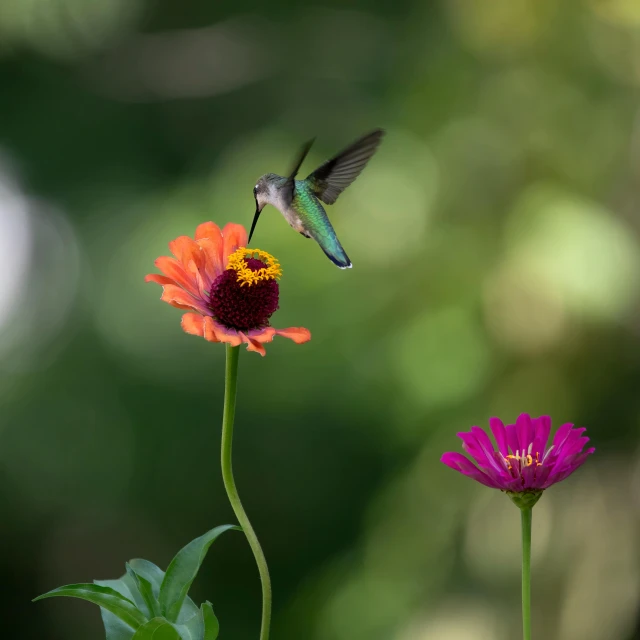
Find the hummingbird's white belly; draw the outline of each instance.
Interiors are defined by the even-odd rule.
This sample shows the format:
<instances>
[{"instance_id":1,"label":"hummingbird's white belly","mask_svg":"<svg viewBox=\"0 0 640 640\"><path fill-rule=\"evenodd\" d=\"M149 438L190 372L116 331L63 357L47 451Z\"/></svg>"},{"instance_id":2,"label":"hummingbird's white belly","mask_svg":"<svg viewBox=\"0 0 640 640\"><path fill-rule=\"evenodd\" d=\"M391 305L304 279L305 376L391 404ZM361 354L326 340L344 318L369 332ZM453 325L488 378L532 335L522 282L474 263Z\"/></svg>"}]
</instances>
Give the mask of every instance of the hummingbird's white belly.
<instances>
[{"instance_id":1,"label":"hummingbird's white belly","mask_svg":"<svg viewBox=\"0 0 640 640\"><path fill-rule=\"evenodd\" d=\"M304 232L304 227L302 221L296 211L288 210L284 215L284 216L290 225L293 229L299 232Z\"/></svg>"}]
</instances>

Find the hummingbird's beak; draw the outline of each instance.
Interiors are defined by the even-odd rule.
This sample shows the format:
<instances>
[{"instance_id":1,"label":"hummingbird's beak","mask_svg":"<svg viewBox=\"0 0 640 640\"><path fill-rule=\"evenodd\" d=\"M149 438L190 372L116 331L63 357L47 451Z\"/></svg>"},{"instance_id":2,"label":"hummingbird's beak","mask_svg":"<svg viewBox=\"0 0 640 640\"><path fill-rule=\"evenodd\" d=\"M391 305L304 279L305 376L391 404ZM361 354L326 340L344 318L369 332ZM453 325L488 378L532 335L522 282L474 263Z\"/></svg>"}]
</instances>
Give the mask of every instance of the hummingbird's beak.
<instances>
[{"instance_id":1,"label":"hummingbird's beak","mask_svg":"<svg viewBox=\"0 0 640 640\"><path fill-rule=\"evenodd\" d=\"M257 199L256 201L256 209L249 234L248 243L250 243L256 225L261 212L261 209L259 205Z\"/></svg>"}]
</instances>

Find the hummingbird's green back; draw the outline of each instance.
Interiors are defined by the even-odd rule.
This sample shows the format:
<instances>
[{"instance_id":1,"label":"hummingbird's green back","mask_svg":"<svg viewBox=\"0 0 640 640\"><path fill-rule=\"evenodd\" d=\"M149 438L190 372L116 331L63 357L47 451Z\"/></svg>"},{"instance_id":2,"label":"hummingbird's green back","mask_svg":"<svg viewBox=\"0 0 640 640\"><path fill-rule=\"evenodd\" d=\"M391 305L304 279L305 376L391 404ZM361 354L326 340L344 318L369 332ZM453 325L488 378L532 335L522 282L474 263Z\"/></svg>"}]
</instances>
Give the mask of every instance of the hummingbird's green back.
<instances>
[{"instance_id":1,"label":"hummingbird's green back","mask_svg":"<svg viewBox=\"0 0 640 640\"><path fill-rule=\"evenodd\" d=\"M340 243L323 207L314 194L312 185L306 180L299 181L295 180L295 191L291 206L299 216L304 227L310 236L316 240L326 254L334 263L342 268L350 267L351 263Z\"/></svg>"}]
</instances>

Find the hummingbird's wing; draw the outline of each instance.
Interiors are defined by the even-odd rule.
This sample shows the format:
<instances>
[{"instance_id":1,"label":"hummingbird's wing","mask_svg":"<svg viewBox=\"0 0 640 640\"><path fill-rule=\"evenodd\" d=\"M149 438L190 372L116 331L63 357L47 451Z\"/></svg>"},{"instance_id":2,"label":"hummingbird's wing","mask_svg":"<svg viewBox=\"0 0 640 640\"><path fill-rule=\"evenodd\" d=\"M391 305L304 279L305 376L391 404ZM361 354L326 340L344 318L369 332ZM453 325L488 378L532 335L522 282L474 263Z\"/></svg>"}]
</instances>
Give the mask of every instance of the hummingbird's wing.
<instances>
[{"instance_id":1,"label":"hummingbird's wing","mask_svg":"<svg viewBox=\"0 0 640 640\"><path fill-rule=\"evenodd\" d=\"M385 132L381 129L377 129L361 138L322 165L306 178L309 183L315 195L326 204L333 204L341 193L356 179L377 149Z\"/></svg>"},{"instance_id":2,"label":"hummingbird's wing","mask_svg":"<svg viewBox=\"0 0 640 640\"><path fill-rule=\"evenodd\" d=\"M295 179L300 168L315 140L314 138L305 143L300 152L295 165L292 171L284 183L282 192L287 200L287 205L290 205L295 193Z\"/></svg>"}]
</instances>

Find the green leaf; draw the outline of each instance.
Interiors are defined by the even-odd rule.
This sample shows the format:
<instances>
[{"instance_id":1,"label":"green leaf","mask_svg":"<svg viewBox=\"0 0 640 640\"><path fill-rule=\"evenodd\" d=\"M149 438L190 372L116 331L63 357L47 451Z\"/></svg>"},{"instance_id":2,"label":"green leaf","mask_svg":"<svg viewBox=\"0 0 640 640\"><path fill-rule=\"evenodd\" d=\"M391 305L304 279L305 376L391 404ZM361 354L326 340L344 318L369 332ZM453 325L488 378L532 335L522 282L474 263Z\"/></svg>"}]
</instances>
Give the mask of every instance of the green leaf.
<instances>
[{"instance_id":1,"label":"green leaf","mask_svg":"<svg viewBox=\"0 0 640 640\"><path fill-rule=\"evenodd\" d=\"M175 624L173 625L180 635L181 640L202 640L204 633L204 625L200 611L201 610L197 610L197 613L190 618L185 624Z\"/></svg>"},{"instance_id":2,"label":"green leaf","mask_svg":"<svg viewBox=\"0 0 640 640\"><path fill-rule=\"evenodd\" d=\"M201 640L204 632L204 626L200 610L188 595L185 599L177 621L174 625L182 640ZM97 584L112 588L125 597L133 601L149 618L158 617L153 613L149 614L149 609L147 603L143 599L134 577L129 572L118 579L114 580L93 581ZM165 573L152 562L142 559L133 559L128 563L130 567L137 575L150 584L154 598L157 600ZM111 613L101 608L101 612L106 634L106 640L132 640L134 631Z\"/></svg>"},{"instance_id":3,"label":"green leaf","mask_svg":"<svg viewBox=\"0 0 640 640\"><path fill-rule=\"evenodd\" d=\"M192 599L188 596L186 596L184 601L179 616L178 614L177 624L190 624L193 620L194 616L200 617L200 610Z\"/></svg>"},{"instance_id":4,"label":"green leaf","mask_svg":"<svg viewBox=\"0 0 640 640\"><path fill-rule=\"evenodd\" d=\"M136 574L146 579L152 586L154 597L159 598L160 587L166 573L160 569L156 564L144 559L137 558L129 561L129 564Z\"/></svg>"},{"instance_id":5,"label":"green leaf","mask_svg":"<svg viewBox=\"0 0 640 640\"><path fill-rule=\"evenodd\" d=\"M206 601L201 605L201 609L204 621L204 636L203 640L215 640L218 638L219 630L219 623L217 618L214 613L211 602Z\"/></svg>"},{"instance_id":6,"label":"green leaf","mask_svg":"<svg viewBox=\"0 0 640 640\"><path fill-rule=\"evenodd\" d=\"M114 580L93 580L94 584L112 588L126 598L132 601L135 605L148 619L156 617L150 610L139 589L138 584L134 577L127 572L118 579Z\"/></svg>"},{"instance_id":7,"label":"green leaf","mask_svg":"<svg viewBox=\"0 0 640 640\"><path fill-rule=\"evenodd\" d=\"M154 596L152 584L144 577L136 573L129 563L126 563L126 570L128 575L135 583L136 587L144 602L148 610L150 619L159 615L159 605L155 596Z\"/></svg>"},{"instance_id":8,"label":"green leaf","mask_svg":"<svg viewBox=\"0 0 640 640\"><path fill-rule=\"evenodd\" d=\"M134 630L117 617L104 609L100 608L103 623L105 630L105 634L106 640L132 640L134 634Z\"/></svg>"},{"instance_id":9,"label":"green leaf","mask_svg":"<svg viewBox=\"0 0 640 640\"><path fill-rule=\"evenodd\" d=\"M133 637L133 640L180 640L180 636L172 624L165 619L157 616L139 628Z\"/></svg>"},{"instance_id":10,"label":"green leaf","mask_svg":"<svg viewBox=\"0 0 640 640\"><path fill-rule=\"evenodd\" d=\"M136 588L133 580L126 574L117 579L103 580L94 580L93 584L100 586L111 588L127 599L131 600L136 605L135 594Z\"/></svg>"},{"instance_id":11,"label":"green leaf","mask_svg":"<svg viewBox=\"0 0 640 640\"><path fill-rule=\"evenodd\" d=\"M149 581L152 587L154 597L158 600L161 585L165 575L165 572L152 562L142 559L132 559L129 563L135 572ZM181 610L177 620L177 625L183 625L192 620L193 616L200 614L200 610L190 597L186 596ZM107 640L112 640L108 637Z\"/></svg>"},{"instance_id":12,"label":"green leaf","mask_svg":"<svg viewBox=\"0 0 640 640\"><path fill-rule=\"evenodd\" d=\"M218 536L231 529L239 529L233 525L224 525L215 528L198 538L192 541L179 551L169 565L161 586L159 598L161 609L169 621L174 622L178 619L184 601L191 585L196 576L209 548Z\"/></svg>"},{"instance_id":13,"label":"green leaf","mask_svg":"<svg viewBox=\"0 0 640 640\"><path fill-rule=\"evenodd\" d=\"M147 607L138 590L135 582L129 575L125 574L120 579L104 580L93 580L94 584L105 587L110 587L135 604L137 608L141 611L148 617L154 617L149 612ZM123 622L113 614L101 607L101 616L105 630L106 640L131 640L133 636L134 630Z\"/></svg>"},{"instance_id":14,"label":"green leaf","mask_svg":"<svg viewBox=\"0 0 640 640\"><path fill-rule=\"evenodd\" d=\"M116 616L135 631L147 622L147 618L137 609L133 602L112 588L93 584L73 584L57 588L34 599L34 601L52 597L65 596L83 599L98 605Z\"/></svg>"}]
</instances>

